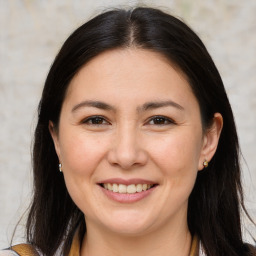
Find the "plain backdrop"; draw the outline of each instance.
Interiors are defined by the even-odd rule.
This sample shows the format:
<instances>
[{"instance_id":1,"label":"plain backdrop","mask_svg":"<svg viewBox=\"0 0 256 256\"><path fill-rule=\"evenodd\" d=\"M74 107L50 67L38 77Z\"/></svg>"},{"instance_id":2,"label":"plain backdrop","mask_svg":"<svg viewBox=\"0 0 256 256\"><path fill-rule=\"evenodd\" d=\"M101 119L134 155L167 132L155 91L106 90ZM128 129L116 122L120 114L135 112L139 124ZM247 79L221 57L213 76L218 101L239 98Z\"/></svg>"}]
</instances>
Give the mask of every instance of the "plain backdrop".
<instances>
[{"instance_id":1,"label":"plain backdrop","mask_svg":"<svg viewBox=\"0 0 256 256\"><path fill-rule=\"evenodd\" d=\"M36 110L43 84L52 61L64 41L73 30L92 17L111 7L125 7L143 4L149 6L158 7L179 17L191 26L200 36L206 45L216 64L222 76L234 113L243 155L245 160L242 159L246 204L255 222L256 220L256 14L256 0L159 0L155 1L87 0L53 0L49 1L33 0L0 0L0 159L0 248L8 247L14 227L21 215L28 205L31 197L31 149L34 126L36 121ZM16 242L23 241L23 220L18 230ZM255 227L245 219L243 226L255 235Z\"/></svg>"}]
</instances>

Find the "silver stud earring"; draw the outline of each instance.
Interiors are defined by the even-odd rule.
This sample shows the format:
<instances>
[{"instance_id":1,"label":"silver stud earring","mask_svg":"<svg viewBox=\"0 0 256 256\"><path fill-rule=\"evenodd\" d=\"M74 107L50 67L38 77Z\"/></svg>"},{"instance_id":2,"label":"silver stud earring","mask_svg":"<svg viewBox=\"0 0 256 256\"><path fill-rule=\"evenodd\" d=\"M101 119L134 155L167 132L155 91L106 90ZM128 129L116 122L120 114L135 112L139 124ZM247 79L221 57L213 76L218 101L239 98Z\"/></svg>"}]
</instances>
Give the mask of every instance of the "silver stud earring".
<instances>
[{"instance_id":1,"label":"silver stud earring","mask_svg":"<svg viewBox=\"0 0 256 256\"><path fill-rule=\"evenodd\" d=\"M63 164L59 163L59 171L62 172L62 165Z\"/></svg>"}]
</instances>

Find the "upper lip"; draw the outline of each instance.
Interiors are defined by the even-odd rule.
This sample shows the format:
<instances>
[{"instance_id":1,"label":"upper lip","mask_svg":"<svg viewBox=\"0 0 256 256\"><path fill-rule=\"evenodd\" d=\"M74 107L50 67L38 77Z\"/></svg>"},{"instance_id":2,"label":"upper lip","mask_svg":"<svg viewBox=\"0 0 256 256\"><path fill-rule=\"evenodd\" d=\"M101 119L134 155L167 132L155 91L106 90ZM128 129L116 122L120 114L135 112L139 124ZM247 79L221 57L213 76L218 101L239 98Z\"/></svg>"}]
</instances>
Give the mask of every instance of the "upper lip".
<instances>
[{"instance_id":1,"label":"upper lip","mask_svg":"<svg viewBox=\"0 0 256 256\"><path fill-rule=\"evenodd\" d=\"M100 184L104 184L108 183L113 184L122 184L126 185L137 184L157 184L156 182L149 180L142 179L136 178L131 179L115 178L111 178L109 179L103 180L97 183Z\"/></svg>"}]
</instances>

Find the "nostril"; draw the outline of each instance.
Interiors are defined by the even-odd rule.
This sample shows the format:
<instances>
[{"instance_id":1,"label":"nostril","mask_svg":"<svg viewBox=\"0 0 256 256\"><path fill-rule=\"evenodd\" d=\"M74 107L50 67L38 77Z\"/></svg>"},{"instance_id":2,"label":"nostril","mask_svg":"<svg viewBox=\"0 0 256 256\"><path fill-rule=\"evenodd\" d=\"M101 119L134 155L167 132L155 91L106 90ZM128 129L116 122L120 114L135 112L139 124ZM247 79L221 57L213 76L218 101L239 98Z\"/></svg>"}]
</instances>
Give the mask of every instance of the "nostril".
<instances>
[{"instance_id":1,"label":"nostril","mask_svg":"<svg viewBox=\"0 0 256 256\"><path fill-rule=\"evenodd\" d=\"M147 160L147 154L141 150L136 150L127 148L125 149L119 150L117 149L110 151L107 157L108 158L108 162L113 166L120 167L121 169L128 170L131 168L133 168L135 166L141 166L146 164Z\"/></svg>"}]
</instances>

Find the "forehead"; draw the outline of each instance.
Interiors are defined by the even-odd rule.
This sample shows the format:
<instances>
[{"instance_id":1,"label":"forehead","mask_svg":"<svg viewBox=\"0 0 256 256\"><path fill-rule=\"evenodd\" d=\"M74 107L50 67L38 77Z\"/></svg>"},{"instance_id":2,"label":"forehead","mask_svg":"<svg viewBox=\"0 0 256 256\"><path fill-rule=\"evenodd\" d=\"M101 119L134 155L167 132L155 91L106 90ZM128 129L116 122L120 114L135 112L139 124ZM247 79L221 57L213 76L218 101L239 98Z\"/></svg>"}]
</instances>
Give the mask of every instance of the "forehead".
<instances>
[{"instance_id":1,"label":"forehead","mask_svg":"<svg viewBox=\"0 0 256 256\"><path fill-rule=\"evenodd\" d=\"M166 98L171 97L182 98L184 102L190 97L195 98L184 74L168 60L159 53L147 50L128 48L130 49L117 49L104 52L94 58L84 65L72 80L69 86L66 98L74 98L81 99L85 97L102 97L106 100L114 100L116 96L122 97L122 101L128 101L130 96L134 100L142 96L147 100L147 97L156 99L164 97Z\"/></svg>"}]
</instances>

